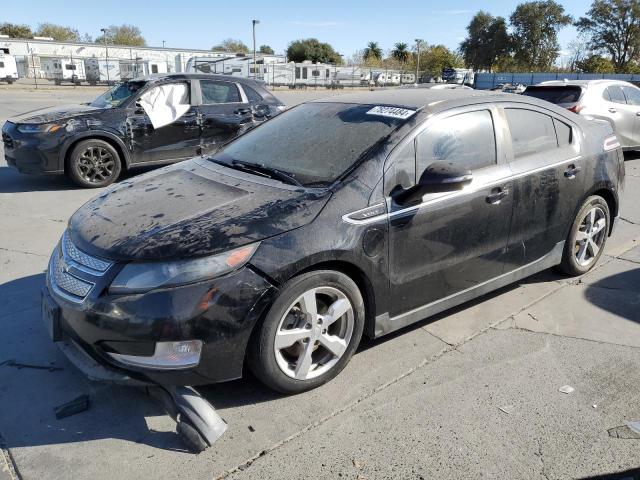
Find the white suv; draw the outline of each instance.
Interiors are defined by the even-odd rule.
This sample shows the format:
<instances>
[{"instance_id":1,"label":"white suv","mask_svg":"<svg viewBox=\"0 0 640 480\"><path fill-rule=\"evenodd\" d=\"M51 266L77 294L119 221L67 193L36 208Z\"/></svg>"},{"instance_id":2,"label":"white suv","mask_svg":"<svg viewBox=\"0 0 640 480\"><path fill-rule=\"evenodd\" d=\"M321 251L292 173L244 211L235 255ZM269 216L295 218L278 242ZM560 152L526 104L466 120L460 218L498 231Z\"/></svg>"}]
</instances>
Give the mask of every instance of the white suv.
<instances>
[{"instance_id":1,"label":"white suv","mask_svg":"<svg viewBox=\"0 0 640 480\"><path fill-rule=\"evenodd\" d=\"M568 109L578 114L607 120L611 123L623 148L629 150L640 149L640 89L627 81L604 80L582 80L550 81L527 87L523 94L543 99Z\"/></svg>"}]
</instances>

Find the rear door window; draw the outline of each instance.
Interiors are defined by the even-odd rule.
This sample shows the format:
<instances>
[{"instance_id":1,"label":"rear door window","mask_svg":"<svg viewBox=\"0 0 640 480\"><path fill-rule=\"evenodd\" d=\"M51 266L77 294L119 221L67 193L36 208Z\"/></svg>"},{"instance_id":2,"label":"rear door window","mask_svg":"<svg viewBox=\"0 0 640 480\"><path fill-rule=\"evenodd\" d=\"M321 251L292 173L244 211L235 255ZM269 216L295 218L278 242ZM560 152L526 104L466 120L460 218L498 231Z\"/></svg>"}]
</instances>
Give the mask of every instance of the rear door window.
<instances>
[{"instance_id":1,"label":"rear door window","mask_svg":"<svg viewBox=\"0 0 640 480\"><path fill-rule=\"evenodd\" d=\"M626 103L626 98L620 86L615 85L607 87L607 90L611 101L615 103L622 103L622 104Z\"/></svg>"},{"instance_id":2,"label":"rear door window","mask_svg":"<svg viewBox=\"0 0 640 480\"><path fill-rule=\"evenodd\" d=\"M208 80L200 80L200 85L202 97L202 102L204 105L225 103L236 103L241 101L239 92L237 87L235 84L228 82L223 82Z\"/></svg>"},{"instance_id":3,"label":"rear door window","mask_svg":"<svg viewBox=\"0 0 640 480\"><path fill-rule=\"evenodd\" d=\"M438 119L423 132L418 137L417 171L422 172L431 164L437 161L446 161L460 164L471 170L487 167L496 164L496 142L492 114L487 110L480 110L450 116L442 119Z\"/></svg>"},{"instance_id":4,"label":"rear door window","mask_svg":"<svg viewBox=\"0 0 640 480\"><path fill-rule=\"evenodd\" d=\"M506 108L505 112L511 134L514 157L517 159L528 155L548 151L558 147L558 143L552 117L542 113L532 110L516 108Z\"/></svg>"},{"instance_id":5,"label":"rear door window","mask_svg":"<svg viewBox=\"0 0 640 480\"><path fill-rule=\"evenodd\" d=\"M625 96L627 103L631 105L640 105L640 89L634 87L628 86L624 86L626 87L622 87L623 92Z\"/></svg>"}]
</instances>

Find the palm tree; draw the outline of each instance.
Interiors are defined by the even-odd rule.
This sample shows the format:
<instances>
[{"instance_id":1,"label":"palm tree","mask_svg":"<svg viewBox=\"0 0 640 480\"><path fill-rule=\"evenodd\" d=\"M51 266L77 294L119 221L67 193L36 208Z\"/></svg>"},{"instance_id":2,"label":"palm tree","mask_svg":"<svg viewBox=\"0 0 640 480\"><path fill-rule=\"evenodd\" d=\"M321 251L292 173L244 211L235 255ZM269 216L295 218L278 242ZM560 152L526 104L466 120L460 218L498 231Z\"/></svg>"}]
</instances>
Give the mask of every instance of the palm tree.
<instances>
[{"instance_id":1,"label":"palm tree","mask_svg":"<svg viewBox=\"0 0 640 480\"><path fill-rule=\"evenodd\" d=\"M366 60L382 60L382 50L379 46L377 42L369 42L366 47L363 51L363 58L366 62Z\"/></svg>"},{"instance_id":2,"label":"palm tree","mask_svg":"<svg viewBox=\"0 0 640 480\"><path fill-rule=\"evenodd\" d=\"M409 57L408 45L405 43L396 43L390 55L402 65L407 61L408 61Z\"/></svg>"}]
</instances>

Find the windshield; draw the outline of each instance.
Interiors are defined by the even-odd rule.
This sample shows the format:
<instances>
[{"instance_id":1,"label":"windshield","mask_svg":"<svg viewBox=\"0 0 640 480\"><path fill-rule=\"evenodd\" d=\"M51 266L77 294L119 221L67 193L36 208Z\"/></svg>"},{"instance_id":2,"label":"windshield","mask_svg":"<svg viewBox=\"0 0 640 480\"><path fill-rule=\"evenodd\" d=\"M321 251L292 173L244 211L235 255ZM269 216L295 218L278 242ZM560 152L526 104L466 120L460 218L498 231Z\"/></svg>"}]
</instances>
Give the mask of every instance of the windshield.
<instances>
[{"instance_id":1,"label":"windshield","mask_svg":"<svg viewBox=\"0 0 640 480\"><path fill-rule=\"evenodd\" d=\"M143 81L129 81L117 84L109 90L105 92L93 101L89 105L100 108L111 108L118 107L147 84Z\"/></svg>"},{"instance_id":2,"label":"windshield","mask_svg":"<svg viewBox=\"0 0 640 480\"><path fill-rule=\"evenodd\" d=\"M530 86L525 90L524 95L529 96L548 101L555 104L561 104L574 103L578 102L582 93L582 89L578 86Z\"/></svg>"},{"instance_id":3,"label":"windshield","mask_svg":"<svg viewBox=\"0 0 640 480\"><path fill-rule=\"evenodd\" d=\"M305 186L328 184L336 180L366 153L414 114L413 110L396 107L334 103L307 103L289 110L240 137L211 158L214 162L229 164L235 163L251 164L284 172Z\"/></svg>"}]
</instances>

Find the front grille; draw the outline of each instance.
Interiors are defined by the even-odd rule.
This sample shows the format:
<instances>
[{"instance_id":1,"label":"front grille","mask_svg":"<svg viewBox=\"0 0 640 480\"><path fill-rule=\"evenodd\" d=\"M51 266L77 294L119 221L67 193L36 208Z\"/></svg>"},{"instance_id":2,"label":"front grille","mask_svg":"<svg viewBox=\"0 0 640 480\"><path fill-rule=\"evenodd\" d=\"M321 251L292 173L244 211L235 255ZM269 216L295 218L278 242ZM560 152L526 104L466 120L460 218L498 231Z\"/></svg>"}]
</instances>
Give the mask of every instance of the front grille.
<instances>
[{"instance_id":1,"label":"front grille","mask_svg":"<svg viewBox=\"0 0 640 480\"><path fill-rule=\"evenodd\" d=\"M52 288L55 292L71 301L79 303L83 301L106 271L112 266L112 262L97 258L79 250L72 242L65 231L59 246L54 252L51 258L49 268L49 277Z\"/></svg>"}]
</instances>

